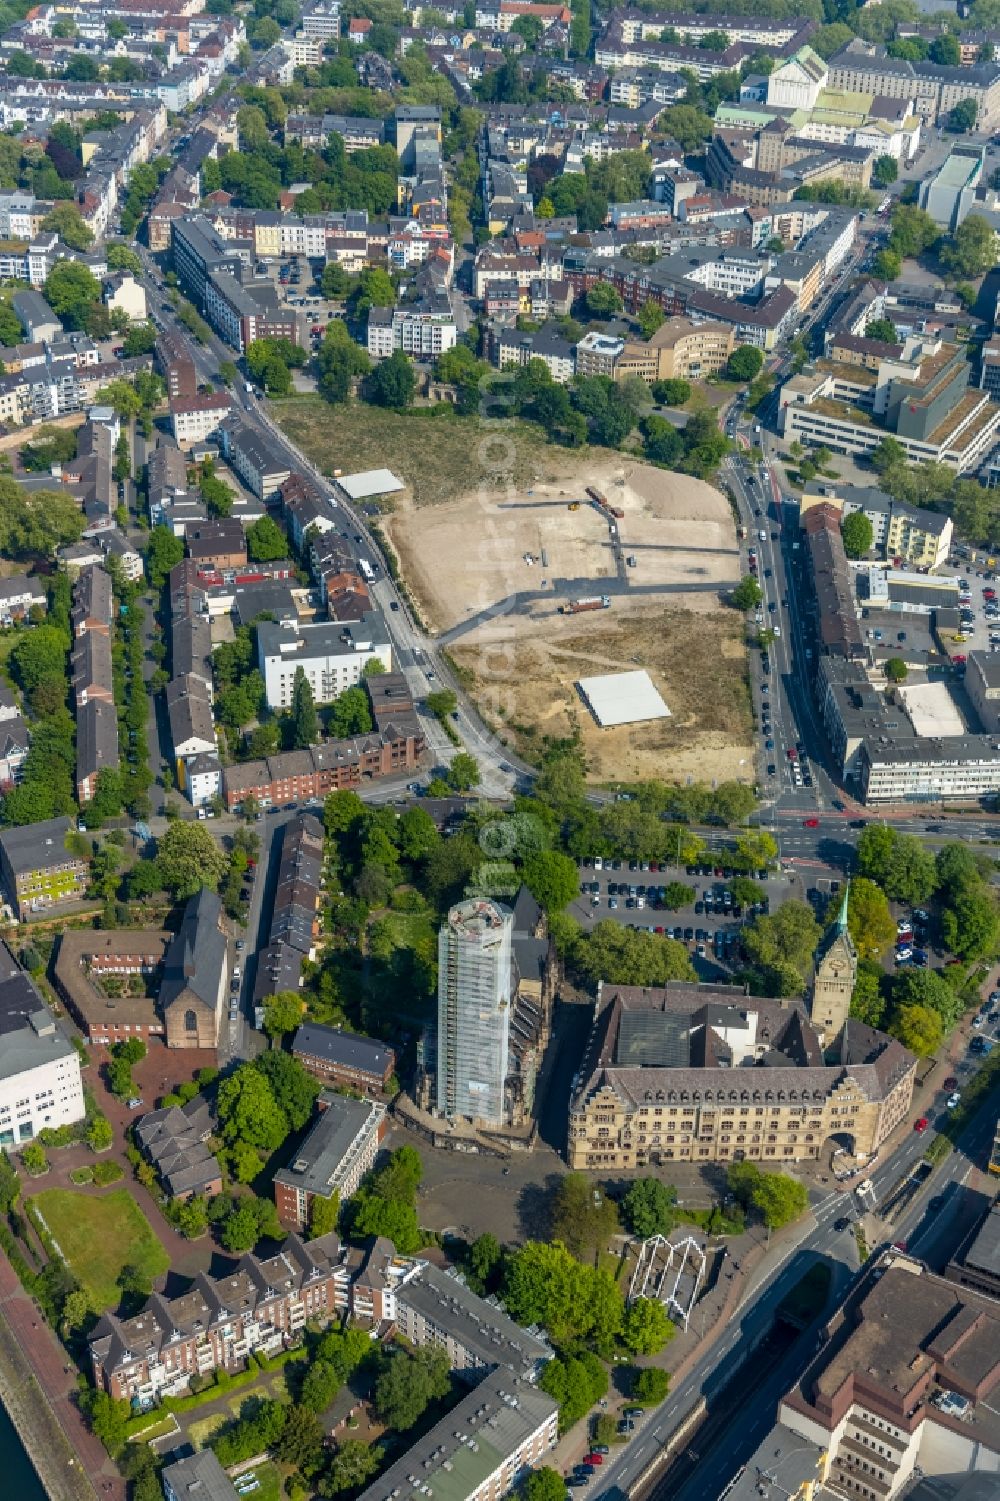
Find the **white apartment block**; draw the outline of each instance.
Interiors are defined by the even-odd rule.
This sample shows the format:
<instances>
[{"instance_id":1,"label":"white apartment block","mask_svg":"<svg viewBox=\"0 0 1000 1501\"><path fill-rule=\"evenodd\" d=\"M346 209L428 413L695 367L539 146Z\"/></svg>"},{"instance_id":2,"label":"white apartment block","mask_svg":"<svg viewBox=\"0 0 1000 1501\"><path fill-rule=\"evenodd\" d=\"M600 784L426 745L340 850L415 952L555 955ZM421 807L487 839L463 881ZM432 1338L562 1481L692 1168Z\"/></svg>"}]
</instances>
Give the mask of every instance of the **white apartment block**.
<instances>
[{"instance_id":1,"label":"white apartment block","mask_svg":"<svg viewBox=\"0 0 1000 1501\"><path fill-rule=\"evenodd\" d=\"M171 420L173 435L179 447L184 448L204 440L216 430L232 409L232 402L229 394L220 392L188 398L174 398L170 404Z\"/></svg>"},{"instance_id":2,"label":"white apartment block","mask_svg":"<svg viewBox=\"0 0 1000 1501\"><path fill-rule=\"evenodd\" d=\"M693 268L684 278L730 298L738 298L759 289L769 266L769 262L754 255L743 257L726 253L716 258L708 259Z\"/></svg>"},{"instance_id":3,"label":"white apartment block","mask_svg":"<svg viewBox=\"0 0 1000 1501\"><path fill-rule=\"evenodd\" d=\"M52 1058L9 1074L8 1069L15 1068L21 1051L15 1040L8 1035L5 1039L5 1054L0 1064L0 1147L32 1140L43 1129L75 1124L84 1118L85 1112L79 1058L74 1048L63 1038L53 1039ZM45 1010L53 1034L56 1026ZM32 1044L46 1040L38 1037L30 1039Z\"/></svg>"},{"instance_id":4,"label":"white apartment block","mask_svg":"<svg viewBox=\"0 0 1000 1501\"><path fill-rule=\"evenodd\" d=\"M281 251L282 255L300 255L312 258L323 258L326 254L326 226L324 221L317 216L300 219L294 216L285 216L281 221L279 228Z\"/></svg>"},{"instance_id":5,"label":"white apartment block","mask_svg":"<svg viewBox=\"0 0 1000 1501\"><path fill-rule=\"evenodd\" d=\"M301 668L311 688L314 700L319 705L331 703L345 690L358 684L368 663L378 661L386 672L392 670L392 648L384 621L377 612L373 611L357 622L262 622L258 627L258 664L264 676L267 704L272 710L287 709L292 705L297 670Z\"/></svg>"},{"instance_id":6,"label":"white apartment block","mask_svg":"<svg viewBox=\"0 0 1000 1501\"><path fill-rule=\"evenodd\" d=\"M416 308L398 308L394 309L373 309L369 315L367 334L368 355L376 359L388 358L398 348L417 360L430 360L454 347L457 341L457 327L452 313L442 314Z\"/></svg>"},{"instance_id":7,"label":"white apartment block","mask_svg":"<svg viewBox=\"0 0 1000 1501\"><path fill-rule=\"evenodd\" d=\"M85 1111L79 1057L39 995L28 975L17 964L6 945L0 942L0 1028L3 1034L0 1049L0 1148L34 1139L42 1129L74 1124L84 1119Z\"/></svg>"},{"instance_id":8,"label":"white apartment block","mask_svg":"<svg viewBox=\"0 0 1000 1501\"><path fill-rule=\"evenodd\" d=\"M293 62L296 67L318 67L323 60L324 44L323 39L300 32L287 41L285 45L290 49Z\"/></svg>"}]
</instances>

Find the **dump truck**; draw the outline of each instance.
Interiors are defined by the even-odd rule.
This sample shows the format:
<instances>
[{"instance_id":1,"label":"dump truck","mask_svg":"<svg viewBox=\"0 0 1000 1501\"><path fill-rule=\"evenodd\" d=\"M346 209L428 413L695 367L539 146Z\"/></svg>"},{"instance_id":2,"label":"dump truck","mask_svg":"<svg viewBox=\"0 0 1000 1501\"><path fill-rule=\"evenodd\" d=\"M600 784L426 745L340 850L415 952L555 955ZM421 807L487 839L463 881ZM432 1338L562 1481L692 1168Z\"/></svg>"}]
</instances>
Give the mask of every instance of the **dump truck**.
<instances>
[{"instance_id":1,"label":"dump truck","mask_svg":"<svg viewBox=\"0 0 1000 1501\"><path fill-rule=\"evenodd\" d=\"M584 597L568 601L560 606L560 613L573 614L592 610L609 608L611 603L610 597L606 595Z\"/></svg>"}]
</instances>

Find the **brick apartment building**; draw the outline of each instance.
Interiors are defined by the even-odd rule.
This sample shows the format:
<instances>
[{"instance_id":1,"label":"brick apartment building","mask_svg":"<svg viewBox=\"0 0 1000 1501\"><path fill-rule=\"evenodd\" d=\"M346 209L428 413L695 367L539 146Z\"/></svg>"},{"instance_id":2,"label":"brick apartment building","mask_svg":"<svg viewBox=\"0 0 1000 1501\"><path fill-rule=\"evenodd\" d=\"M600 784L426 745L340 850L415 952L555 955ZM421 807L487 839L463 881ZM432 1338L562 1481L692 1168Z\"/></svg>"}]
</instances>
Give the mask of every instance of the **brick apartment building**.
<instances>
[{"instance_id":1,"label":"brick apartment building","mask_svg":"<svg viewBox=\"0 0 1000 1501\"><path fill-rule=\"evenodd\" d=\"M276 1173L273 1180L275 1205L282 1224L303 1232L309 1226L313 1202L318 1198L329 1201L336 1194L342 1204L355 1193L363 1177L372 1170L387 1128L385 1105L380 1102L358 1100L330 1091L323 1091L317 1101L319 1113L312 1128L289 1164Z\"/></svg>"}]
</instances>

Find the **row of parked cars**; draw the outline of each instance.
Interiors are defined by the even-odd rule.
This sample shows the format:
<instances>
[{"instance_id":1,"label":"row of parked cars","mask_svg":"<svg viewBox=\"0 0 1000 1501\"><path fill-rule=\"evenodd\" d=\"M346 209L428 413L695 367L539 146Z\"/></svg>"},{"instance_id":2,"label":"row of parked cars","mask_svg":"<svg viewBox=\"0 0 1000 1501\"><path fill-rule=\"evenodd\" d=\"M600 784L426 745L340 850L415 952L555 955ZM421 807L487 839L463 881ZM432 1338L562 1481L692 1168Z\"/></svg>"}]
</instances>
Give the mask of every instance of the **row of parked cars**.
<instances>
[{"instance_id":1,"label":"row of parked cars","mask_svg":"<svg viewBox=\"0 0 1000 1501\"><path fill-rule=\"evenodd\" d=\"M925 910L917 909L908 917L901 917L897 922L896 942L894 959L897 967L905 967L912 964L918 967L927 967L929 958L926 946L929 915Z\"/></svg>"}]
</instances>

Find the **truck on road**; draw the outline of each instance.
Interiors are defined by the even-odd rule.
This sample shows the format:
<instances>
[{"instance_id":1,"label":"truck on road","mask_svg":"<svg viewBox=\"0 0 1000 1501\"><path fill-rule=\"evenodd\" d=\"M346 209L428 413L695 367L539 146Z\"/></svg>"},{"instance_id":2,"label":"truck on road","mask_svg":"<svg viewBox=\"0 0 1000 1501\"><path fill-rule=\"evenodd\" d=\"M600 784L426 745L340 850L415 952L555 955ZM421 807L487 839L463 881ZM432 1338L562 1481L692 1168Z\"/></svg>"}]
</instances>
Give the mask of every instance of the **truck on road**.
<instances>
[{"instance_id":1,"label":"truck on road","mask_svg":"<svg viewBox=\"0 0 1000 1501\"><path fill-rule=\"evenodd\" d=\"M560 613L573 614L593 610L610 608L611 601L609 595L591 596L570 600L559 607Z\"/></svg>"}]
</instances>

